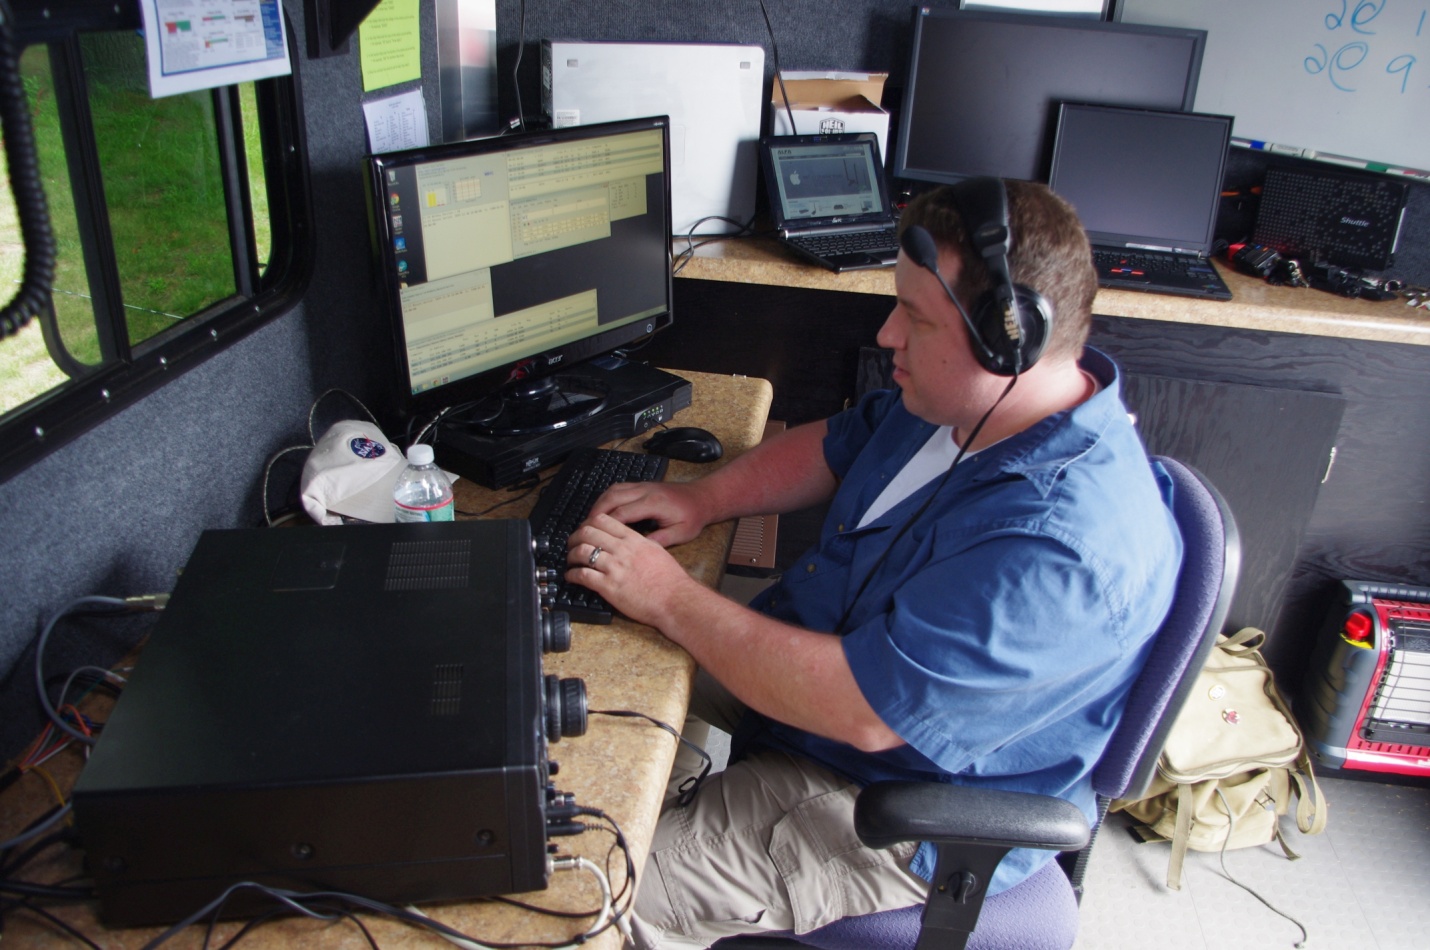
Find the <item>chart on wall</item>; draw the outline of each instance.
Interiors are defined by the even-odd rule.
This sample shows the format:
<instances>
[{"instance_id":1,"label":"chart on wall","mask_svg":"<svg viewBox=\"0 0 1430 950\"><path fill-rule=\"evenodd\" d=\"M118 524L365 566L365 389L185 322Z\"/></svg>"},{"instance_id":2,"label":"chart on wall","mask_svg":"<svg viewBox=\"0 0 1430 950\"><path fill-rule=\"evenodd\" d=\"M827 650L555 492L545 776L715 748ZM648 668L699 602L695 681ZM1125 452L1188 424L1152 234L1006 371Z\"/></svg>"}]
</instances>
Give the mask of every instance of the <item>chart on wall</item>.
<instances>
[{"instance_id":1,"label":"chart on wall","mask_svg":"<svg viewBox=\"0 0 1430 950\"><path fill-rule=\"evenodd\" d=\"M1201 28L1208 34L1196 101L1196 111L1235 115L1234 136L1272 150L1430 179L1430 36L1430 0L1120 0L1118 17L1124 22Z\"/></svg>"}]
</instances>

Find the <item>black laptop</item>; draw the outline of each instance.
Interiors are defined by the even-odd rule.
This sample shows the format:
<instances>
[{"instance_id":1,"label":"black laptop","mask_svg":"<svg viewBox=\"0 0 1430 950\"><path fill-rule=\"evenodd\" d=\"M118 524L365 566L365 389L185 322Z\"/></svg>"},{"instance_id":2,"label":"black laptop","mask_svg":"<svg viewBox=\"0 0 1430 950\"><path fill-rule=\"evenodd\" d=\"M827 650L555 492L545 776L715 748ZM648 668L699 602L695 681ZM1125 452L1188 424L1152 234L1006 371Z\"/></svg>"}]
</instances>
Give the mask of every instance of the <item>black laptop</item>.
<instances>
[{"instance_id":1,"label":"black laptop","mask_svg":"<svg viewBox=\"0 0 1430 950\"><path fill-rule=\"evenodd\" d=\"M1233 295L1209 261L1232 125L1230 116L1065 103L1060 105L1049 186L1074 206L1092 243L1099 286L1225 300Z\"/></svg>"},{"instance_id":2,"label":"black laptop","mask_svg":"<svg viewBox=\"0 0 1430 950\"><path fill-rule=\"evenodd\" d=\"M837 272L891 266L898 255L897 216L889 201L878 137L871 132L820 135L766 136L760 140L760 158L777 235L782 242L807 259Z\"/></svg>"}]
</instances>

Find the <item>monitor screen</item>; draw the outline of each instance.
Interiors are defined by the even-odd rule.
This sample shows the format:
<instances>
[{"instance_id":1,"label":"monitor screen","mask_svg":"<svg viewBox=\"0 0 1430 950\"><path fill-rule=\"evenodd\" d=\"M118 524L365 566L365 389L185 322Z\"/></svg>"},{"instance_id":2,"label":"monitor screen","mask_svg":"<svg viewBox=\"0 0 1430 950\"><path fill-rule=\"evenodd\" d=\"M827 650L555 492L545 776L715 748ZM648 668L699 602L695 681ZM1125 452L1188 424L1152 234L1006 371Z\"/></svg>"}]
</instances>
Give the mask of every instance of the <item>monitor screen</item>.
<instances>
[{"instance_id":1,"label":"monitor screen","mask_svg":"<svg viewBox=\"0 0 1430 950\"><path fill-rule=\"evenodd\" d=\"M1093 245L1146 246L1206 254L1212 246L1232 125L1231 116L1181 112L1166 112L1068 103L1061 106L1049 185L1075 207Z\"/></svg>"},{"instance_id":2,"label":"monitor screen","mask_svg":"<svg viewBox=\"0 0 1430 950\"><path fill-rule=\"evenodd\" d=\"M983 175L1045 182L1058 101L1071 101L1167 110L1192 109L1205 40L1205 31L1023 14L978 13L923 7L916 9L910 67L900 119L893 175L911 181L955 183L967 177Z\"/></svg>"},{"instance_id":3,"label":"monitor screen","mask_svg":"<svg viewBox=\"0 0 1430 950\"><path fill-rule=\"evenodd\" d=\"M485 397L515 379L534 380L647 336L671 323L669 130L665 116L474 140L370 157L370 195L383 289L395 332L399 378L407 411L435 410Z\"/></svg>"}]
</instances>

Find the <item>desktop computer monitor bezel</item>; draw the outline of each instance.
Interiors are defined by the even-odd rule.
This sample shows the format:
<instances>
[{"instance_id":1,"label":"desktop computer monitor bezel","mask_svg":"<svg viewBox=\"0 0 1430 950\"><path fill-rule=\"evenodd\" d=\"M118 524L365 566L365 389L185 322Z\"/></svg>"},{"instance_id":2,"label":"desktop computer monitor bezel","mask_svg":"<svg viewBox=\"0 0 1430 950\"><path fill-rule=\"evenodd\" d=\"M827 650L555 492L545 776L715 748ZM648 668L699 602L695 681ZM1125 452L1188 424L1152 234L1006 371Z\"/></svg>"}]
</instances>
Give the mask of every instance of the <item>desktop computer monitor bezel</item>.
<instances>
[{"instance_id":1,"label":"desktop computer monitor bezel","mask_svg":"<svg viewBox=\"0 0 1430 950\"><path fill-rule=\"evenodd\" d=\"M1193 107L1205 43L1206 31L1023 13L970 12L943 8L915 7L911 51L891 175L903 181L952 184L979 175L1045 182L1059 101L1069 101L1189 112ZM1006 49L996 71L972 74L978 63L934 50L933 32L961 27L1009 37L1022 34L1030 45L1011 57ZM1185 48L1179 60L1142 56L1164 72L1161 86L1178 85L1177 93L1152 95L1145 76L1135 76L1135 65L1107 56L1070 58L1075 40L1132 49L1152 43ZM932 71L939 68L969 71L961 78L934 84ZM1034 40L1063 46L1055 57L1036 50ZM1017 104L1002 98L1017 90Z\"/></svg>"},{"instance_id":2,"label":"desktop computer monitor bezel","mask_svg":"<svg viewBox=\"0 0 1430 950\"><path fill-rule=\"evenodd\" d=\"M651 117L470 140L371 156L367 159L368 195L382 301L392 325L400 409L412 415L432 412L497 395L512 382L530 384L643 339L671 325L673 292L670 261L671 177L669 122L666 116ZM661 203L660 209L647 206L643 219L654 224L642 240L629 240L636 255L622 254L619 259L641 269L647 287L661 286L645 310L622 316L618 323L551 346L538 345L505 355L472 372L431 388L414 385L402 300L404 285L399 269L402 258L398 241L412 226L403 214L397 224L389 207L388 171L445 162L502 155L658 131L661 143L659 182L646 190ZM508 261L495 266L520 268L520 261ZM531 255L537 260L546 253Z\"/></svg>"}]
</instances>

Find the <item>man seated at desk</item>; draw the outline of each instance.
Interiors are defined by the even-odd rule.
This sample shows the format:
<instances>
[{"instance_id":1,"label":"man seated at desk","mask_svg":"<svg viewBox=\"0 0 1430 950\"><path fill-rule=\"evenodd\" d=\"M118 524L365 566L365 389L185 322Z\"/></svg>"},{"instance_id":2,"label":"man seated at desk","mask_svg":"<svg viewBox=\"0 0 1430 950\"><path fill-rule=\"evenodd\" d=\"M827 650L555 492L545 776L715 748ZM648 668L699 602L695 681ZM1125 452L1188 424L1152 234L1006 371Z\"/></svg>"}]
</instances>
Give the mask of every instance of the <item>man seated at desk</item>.
<instances>
[{"instance_id":1,"label":"man seated at desk","mask_svg":"<svg viewBox=\"0 0 1430 950\"><path fill-rule=\"evenodd\" d=\"M686 807L666 806L635 903L637 941L648 947L703 947L730 933L815 929L835 919L924 902L933 849L912 844L876 852L859 844L851 815L858 788L880 779L935 780L1062 796L1094 814L1089 775L1111 733L1153 634L1169 608L1182 545L1166 502L1167 479L1150 464L1121 400L1118 371L1104 355L1084 348L1096 286L1086 239L1071 207L1040 185L984 179L928 193L904 215L905 241L895 270L897 300L877 339L893 352L895 390L876 392L829 420L792 429L697 482L615 486L570 539L570 577L686 648L702 668L691 713L734 732L732 763ZM818 545L747 609L692 581L663 547L690 541L706 524L752 514L790 511L826 501L832 504ZM1003 860L989 890L1012 887L1053 855L1016 849ZM1002 302L1017 284L1016 324L1006 323ZM650 517L661 526L646 538L626 526Z\"/></svg>"}]
</instances>

